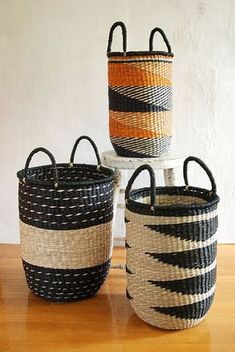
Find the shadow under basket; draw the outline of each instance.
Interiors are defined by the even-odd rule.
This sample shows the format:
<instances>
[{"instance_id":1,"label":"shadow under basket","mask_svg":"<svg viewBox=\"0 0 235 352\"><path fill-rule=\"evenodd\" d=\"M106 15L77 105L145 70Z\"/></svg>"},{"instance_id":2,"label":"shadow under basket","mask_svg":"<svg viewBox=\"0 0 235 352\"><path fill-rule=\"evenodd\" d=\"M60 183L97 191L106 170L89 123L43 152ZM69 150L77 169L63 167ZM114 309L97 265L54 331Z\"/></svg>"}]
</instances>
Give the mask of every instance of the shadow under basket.
<instances>
[{"instance_id":1,"label":"shadow under basket","mask_svg":"<svg viewBox=\"0 0 235 352\"><path fill-rule=\"evenodd\" d=\"M114 174L112 170L101 166L100 159L96 145L89 137L83 136L76 141L68 164L57 164L52 154L44 148L37 148L31 152L26 162L25 169L18 172L19 184L19 205L21 248L24 270L28 286L36 295L51 301L60 302L66 302L74 300L79 300L93 296L102 285L109 271L112 249L112 231ZM82 139L86 139L92 144L99 165L74 164L74 155L78 144ZM33 155L38 152L45 152L51 160L51 165L28 168Z\"/></svg>"},{"instance_id":2,"label":"shadow under basket","mask_svg":"<svg viewBox=\"0 0 235 352\"><path fill-rule=\"evenodd\" d=\"M180 187L155 187L155 177L153 169L148 165L143 165L134 172L128 184L126 191L126 210L125 214L126 230L127 267L127 296L136 314L144 321L159 328L175 330L189 328L201 322L209 310L214 298L216 278L216 261L217 243L215 234L218 226L217 207L219 199L216 193L216 187L214 179L209 169L199 158L189 157L184 161L184 177L186 186ZM187 166L189 161L195 161L206 171L211 181L212 186L211 190L188 186ZM131 191L132 185L135 179L142 170L148 170L151 177L151 188L144 188Z\"/></svg>"}]
</instances>

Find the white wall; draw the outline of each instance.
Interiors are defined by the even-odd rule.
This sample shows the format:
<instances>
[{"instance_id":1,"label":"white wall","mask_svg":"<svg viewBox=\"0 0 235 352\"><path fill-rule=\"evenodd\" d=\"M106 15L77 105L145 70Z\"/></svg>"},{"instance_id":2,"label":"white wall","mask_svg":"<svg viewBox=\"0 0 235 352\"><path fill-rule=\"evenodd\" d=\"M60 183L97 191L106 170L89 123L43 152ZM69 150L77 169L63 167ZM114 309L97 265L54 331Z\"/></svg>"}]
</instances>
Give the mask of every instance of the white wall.
<instances>
[{"instance_id":1,"label":"white wall","mask_svg":"<svg viewBox=\"0 0 235 352\"><path fill-rule=\"evenodd\" d=\"M106 46L109 27L117 20L123 20L128 28L129 49L147 49L149 32L154 26L160 26L166 31L175 53L174 100L175 133L173 147L187 155L191 154L203 158L212 169L218 184L218 192L221 197L220 210L220 229L218 233L220 242L234 242L235 197L234 126L234 87L235 71L234 67L235 1L231 0L98 0L0 0L0 159L0 242L18 242L17 184L16 171L23 168L27 154L35 147L41 145L51 149L58 161L67 161L73 144L78 135L87 134L94 138L101 151L111 148L108 136L108 130ZM205 176L198 170L191 175L194 184L208 185ZM93 161L90 151L83 145L80 154L80 161ZM37 162L48 161L37 156ZM177 182L182 183L181 171ZM121 45L121 40L116 37L117 44Z\"/></svg>"}]
</instances>

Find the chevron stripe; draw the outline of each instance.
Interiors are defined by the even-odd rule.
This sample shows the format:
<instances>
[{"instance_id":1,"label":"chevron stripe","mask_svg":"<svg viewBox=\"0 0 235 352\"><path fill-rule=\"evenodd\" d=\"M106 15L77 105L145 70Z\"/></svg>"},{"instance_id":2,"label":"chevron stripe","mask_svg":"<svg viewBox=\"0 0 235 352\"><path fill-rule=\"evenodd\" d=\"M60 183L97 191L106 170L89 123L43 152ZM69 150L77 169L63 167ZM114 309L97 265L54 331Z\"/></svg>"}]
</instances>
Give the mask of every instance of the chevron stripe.
<instances>
[{"instance_id":1,"label":"chevron stripe","mask_svg":"<svg viewBox=\"0 0 235 352\"><path fill-rule=\"evenodd\" d=\"M147 87L134 87L136 86L122 87L110 86L111 90L123 95L143 102L157 106L161 105L160 106L168 110L172 109L172 88L170 87L155 86Z\"/></svg>"},{"instance_id":2,"label":"chevron stripe","mask_svg":"<svg viewBox=\"0 0 235 352\"><path fill-rule=\"evenodd\" d=\"M160 156L160 152L157 153L159 154L153 155L149 155L148 153L140 152L136 152L131 150L127 148L124 148L112 142L112 139L111 142L113 146L114 149L119 156L134 158L145 158L158 157Z\"/></svg>"},{"instance_id":3,"label":"chevron stripe","mask_svg":"<svg viewBox=\"0 0 235 352\"><path fill-rule=\"evenodd\" d=\"M131 129L136 127L148 131L154 132L156 137L160 132L164 135L171 135L172 125L172 111L150 112L145 113L141 112L129 112L115 111L109 110L110 120L109 124L112 128L112 126L118 130L119 129L119 124L124 125L126 129ZM116 136L116 130L112 135Z\"/></svg>"},{"instance_id":4,"label":"chevron stripe","mask_svg":"<svg viewBox=\"0 0 235 352\"><path fill-rule=\"evenodd\" d=\"M188 278L181 280L162 281L150 280L148 282L157 287L160 287L170 291L185 294L187 295L192 294L192 295L204 293L213 288L215 284L216 280L216 268L215 268L210 271L201 275L190 278Z\"/></svg>"},{"instance_id":5,"label":"chevron stripe","mask_svg":"<svg viewBox=\"0 0 235 352\"><path fill-rule=\"evenodd\" d=\"M126 273L131 274L133 274L129 269L126 265Z\"/></svg>"},{"instance_id":6,"label":"chevron stripe","mask_svg":"<svg viewBox=\"0 0 235 352\"><path fill-rule=\"evenodd\" d=\"M201 248L192 250L173 253L158 253L144 252L148 255L154 259L156 259L161 262L171 265L186 269L188 268L192 269L201 268L205 268L212 264L215 259L216 255L216 241L214 243L206 247Z\"/></svg>"},{"instance_id":7,"label":"chevron stripe","mask_svg":"<svg viewBox=\"0 0 235 352\"><path fill-rule=\"evenodd\" d=\"M114 148L116 147L121 148L126 151L130 154L130 152L134 153L138 153L142 155L146 155L152 157L157 157L163 149L168 150L170 146L171 137L153 138L127 138L115 137L111 136L110 139L114 146Z\"/></svg>"},{"instance_id":8,"label":"chevron stripe","mask_svg":"<svg viewBox=\"0 0 235 352\"><path fill-rule=\"evenodd\" d=\"M126 290L126 295L129 300L132 300L133 298L129 293L127 289Z\"/></svg>"},{"instance_id":9,"label":"chevron stripe","mask_svg":"<svg viewBox=\"0 0 235 352\"><path fill-rule=\"evenodd\" d=\"M127 284L128 290L131 296L134 297L136 303L139 301L146 302L149 307L154 306L162 307L166 307L183 306L192 303L200 302L205 299L211 296L215 291L215 285L209 289L209 284L208 286L206 282L206 287L208 287L207 291L203 293L188 294L184 294L180 292L173 292L169 290L159 287L153 286L142 279L136 278L135 274L132 273L132 275L127 274Z\"/></svg>"},{"instance_id":10,"label":"chevron stripe","mask_svg":"<svg viewBox=\"0 0 235 352\"><path fill-rule=\"evenodd\" d=\"M140 317L139 318L151 325L160 328L170 330L176 330L189 328L194 326L200 323L204 318L204 315L202 318L198 319L180 319L173 316L168 315L160 313L149 307L143 304L143 302L139 302L137 303L134 298L133 300L129 301L136 314Z\"/></svg>"},{"instance_id":11,"label":"chevron stripe","mask_svg":"<svg viewBox=\"0 0 235 352\"><path fill-rule=\"evenodd\" d=\"M167 234L163 234L156 232L151 233L148 228L139 226L138 224L126 223L126 231L134 231L135 236L128 238L128 242L131 247L133 247L138 255L142 252L144 247L146 252L167 253L186 251L205 247L212 244L212 243L216 242L216 235L207 238L203 239L203 235L200 241L196 241L192 238L182 239L180 237L172 236Z\"/></svg>"},{"instance_id":12,"label":"chevron stripe","mask_svg":"<svg viewBox=\"0 0 235 352\"><path fill-rule=\"evenodd\" d=\"M138 68L143 70L144 72L147 71L147 72L156 74L161 76L168 80L170 82L172 82L172 72L173 71L169 70L169 62L147 62L149 63L143 62L129 62L128 65L132 65Z\"/></svg>"},{"instance_id":13,"label":"chevron stripe","mask_svg":"<svg viewBox=\"0 0 235 352\"><path fill-rule=\"evenodd\" d=\"M125 241L125 248L131 248L129 244L128 245L127 241Z\"/></svg>"},{"instance_id":14,"label":"chevron stripe","mask_svg":"<svg viewBox=\"0 0 235 352\"><path fill-rule=\"evenodd\" d=\"M144 226L157 233L165 234L169 236L178 237L183 240L198 241L204 241L209 238L213 236L216 232L218 227L218 218L217 216L214 218L203 221L199 221L190 223L175 224L165 225L144 225ZM190 233L190 239L188 234Z\"/></svg>"},{"instance_id":15,"label":"chevron stripe","mask_svg":"<svg viewBox=\"0 0 235 352\"><path fill-rule=\"evenodd\" d=\"M109 89L109 109L112 110L116 111L135 112L152 112L167 111L170 109L161 105L161 101L159 106L144 102L131 97L125 96L117 92L110 88Z\"/></svg>"},{"instance_id":16,"label":"chevron stripe","mask_svg":"<svg viewBox=\"0 0 235 352\"><path fill-rule=\"evenodd\" d=\"M109 62L108 66L108 70L109 86L129 86L131 81L131 85L138 86L144 86L155 85L170 86L172 82L165 78L160 74L156 74L152 72L145 71L143 75L143 70L134 65L125 64L121 63L113 63ZM168 67L169 70L169 64Z\"/></svg>"},{"instance_id":17,"label":"chevron stripe","mask_svg":"<svg viewBox=\"0 0 235 352\"><path fill-rule=\"evenodd\" d=\"M162 281L164 280L169 281L179 279L183 279L198 276L210 271L216 267L216 259L211 264L206 267L202 268L183 268L178 265L173 265L161 262L162 261L155 260L149 257L144 254L140 255L138 253L138 261L136 260L137 256L133 247L127 250L128 259L127 263L130 270L137 276L142 275L143 269L140 273L139 268L140 267L139 262L144 268L148 268L148 276L147 280L157 280Z\"/></svg>"},{"instance_id":18,"label":"chevron stripe","mask_svg":"<svg viewBox=\"0 0 235 352\"><path fill-rule=\"evenodd\" d=\"M155 137L160 138L166 136L170 133L165 133L165 135L163 131L153 131L133 126L129 126L129 129L128 126L124 123L118 122L110 118L109 123L109 131L111 136L119 137L123 138L157 138Z\"/></svg>"},{"instance_id":19,"label":"chevron stripe","mask_svg":"<svg viewBox=\"0 0 235 352\"><path fill-rule=\"evenodd\" d=\"M181 319L199 319L203 317L206 314L210 307L212 303L214 296L214 294L200 302L195 302L197 303L182 306L168 307L152 307L156 312L160 312L160 313L172 316L174 316Z\"/></svg>"}]
</instances>

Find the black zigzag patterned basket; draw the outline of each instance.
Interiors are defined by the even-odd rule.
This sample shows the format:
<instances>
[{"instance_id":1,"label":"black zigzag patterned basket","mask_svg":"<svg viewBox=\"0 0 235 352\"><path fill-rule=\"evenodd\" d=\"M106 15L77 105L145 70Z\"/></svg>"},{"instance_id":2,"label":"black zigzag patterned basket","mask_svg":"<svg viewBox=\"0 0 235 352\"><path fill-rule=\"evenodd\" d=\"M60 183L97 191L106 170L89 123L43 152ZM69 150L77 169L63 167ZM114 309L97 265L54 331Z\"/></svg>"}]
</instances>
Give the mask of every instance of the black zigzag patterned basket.
<instances>
[{"instance_id":1,"label":"black zigzag patterned basket","mask_svg":"<svg viewBox=\"0 0 235 352\"><path fill-rule=\"evenodd\" d=\"M52 301L63 302L82 299L94 295L103 283L109 270L112 247L111 226L113 214L113 197L114 175L112 170L101 166L100 158L95 144L88 136L82 136L75 143L69 164L57 164L52 154L44 148L36 148L30 154L26 162L25 169L18 172L19 184L19 207L22 256L25 273L28 286L36 295ZM74 157L77 146L82 139L88 140L93 147L99 165L74 164ZM45 152L51 160L51 165L28 168L33 155L38 152Z\"/></svg>"},{"instance_id":2,"label":"black zigzag patterned basket","mask_svg":"<svg viewBox=\"0 0 235 352\"><path fill-rule=\"evenodd\" d=\"M184 163L184 177L186 186L180 187L155 187L155 178L153 169L148 165L141 166L133 173L126 190L126 217L127 281L127 295L136 314L147 323L165 329L183 329L196 325L204 318L212 303L215 291L216 271L216 252L217 244L215 236L218 224L217 213L217 206L219 199L216 193L216 184L210 171L200 159L193 157L188 157ZM188 182L187 169L189 161L195 161L205 170L211 181L212 189L208 190L189 186ZM135 179L142 170L146 170L150 173L151 187L130 191Z\"/></svg>"}]
</instances>

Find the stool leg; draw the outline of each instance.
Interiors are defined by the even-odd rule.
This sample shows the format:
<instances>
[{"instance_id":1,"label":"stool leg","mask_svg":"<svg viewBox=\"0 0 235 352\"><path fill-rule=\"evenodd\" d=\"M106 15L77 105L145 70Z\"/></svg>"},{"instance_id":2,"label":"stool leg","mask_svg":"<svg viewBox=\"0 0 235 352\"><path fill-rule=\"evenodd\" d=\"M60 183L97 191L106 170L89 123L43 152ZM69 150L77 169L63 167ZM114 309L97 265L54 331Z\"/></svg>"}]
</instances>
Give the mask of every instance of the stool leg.
<instances>
[{"instance_id":1,"label":"stool leg","mask_svg":"<svg viewBox=\"0 0 235 352\"><path fill-rule=\"evenodd\" d=\"M117 208L119 196L120 190L121 185L122 175L121 171L119 169L115 169L115 177L114 192L113 209L113 220L112 229L113 239L114 237L115 220L116 218Z\"/></svg>"},{"instance_id":2,"label":"stool leg","mask_svg":"<svg viewBox=\"0 0 235 352\"><path fill-rule=\"evenodd\" d=\"M168 169L164 169L164 175L165 185L168 186L174 186L175 184L175 176L174 169L172 168Z\"/></svg>"}]
</instances>

